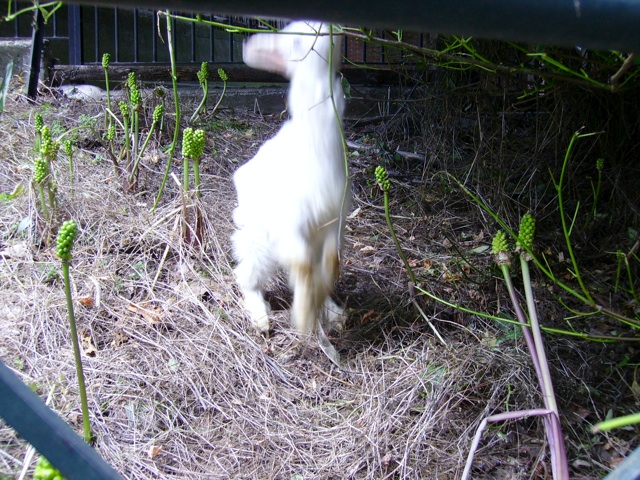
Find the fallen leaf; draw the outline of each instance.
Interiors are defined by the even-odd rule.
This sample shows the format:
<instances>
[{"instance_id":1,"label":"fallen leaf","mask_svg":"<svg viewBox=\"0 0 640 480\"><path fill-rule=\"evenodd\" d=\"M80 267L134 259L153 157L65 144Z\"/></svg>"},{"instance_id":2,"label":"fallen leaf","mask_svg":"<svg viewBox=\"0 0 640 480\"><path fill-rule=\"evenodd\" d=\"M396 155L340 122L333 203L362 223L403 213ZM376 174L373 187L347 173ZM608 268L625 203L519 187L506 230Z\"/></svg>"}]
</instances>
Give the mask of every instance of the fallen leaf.
<instances>
[{"instance_id":1,"label":"fallen leaf","mask_svg":"<svg viewBox=\"0 0 640 480\"><path fill-rule=\"evenodd\" d=\"M91 357L95 357L98 351L96 347L94 345L90 336L88 335L83 335L81 341L83 350L86 355Z\"/></svg>"},{"instance_id":2,"label":"fallen leaf","mask_svg":"<svg viewBox=\"0 0 640 480\"><path fill-rule=\"evenodd\" d=\"M32 258L31 253L29 246L26 242L20 242L7 247L0 252L0 256L7 258L19 258L28 260Z\"/></svg>"},{"instance_id":3,"label":"fallen leaf","mask_svg":"<svg viewBox=\"0 0 640 480\"><path fill-rule=\"evenodd\" d=\"M360 249L360 252L367 254L371 254L377 251L377 250L375 247L371 246L365 246Z\"/></svg>"},{"instance_id":4,"label":"fallen leaf","mask_svg":"<svg viewBox=\"0 0 640 480\"><path fill-rule=\"evenodd\" d=\"M144 308L134 304L130 303L127 308L130 311L138 314L145 318L150 325L155 325L162 322L162 314L161 310L157 306L153 306L149 308Z\"/></svg>"},{"instance_id":5,"label":"fallen leaf","mask_svg":"<svg viewBox=\"0 0 640 480\"><path fill-rule=\"evenodd\" d=\"M419 259L407 259L409 266L413 268L417 268L420 264L421 263Z\"/></svg>"},{"instance_id":6,"label":"fallen leaf","mask_svg":"<svg viewBox=\"0 0 640 480\"><path fill-rule=\"evenodd\" d=\"M360 323L363 324L368 321L371 317L375 315L376 311L372 309L365 313L362 317Z\"/></svg>"},{"instance_id":7,"label":"fallen leaf","mask_svg":"<svg viewBox=\"0 0 640 480\"><path fill-rule=\"evenodd\" d=\"M78 297L76 300L83 306L87 308L91 308L95 306L95 302L92 296L85 296L83 297Z\"/></svg>"},{"instance_id":8,"label":"fallen leaf","mask_svg":"<svg viewBox=\"0 0 640 480\"><path fill-rule=\"evenodd\" d=\"M153 459L159 454L163 447L161 446L155 445L151 445L148 451L148 455L150 459Z\"/></svg>"},{"instance_id":9,"label":"fallen leaf","mask_svg":"<svg viewBox=\"0 0 640 480\"><path fill-rule=\"evenodd\" d=\"M357 207L347 218L347 219L351 219L355 218L359 215L361 211L361 207Z\"/></svg>"},{"instance_id":10,"label":"fallen leaf","mask_svg":"<svg viewBox=\"0 0 640 480\"><path fill-rule=\"evenodd\" d=\"M460 274L454 274L448 271L443 273L443 279L448 282L453 282L460 281L462 278Z\"/></svg>"}]
</instances>

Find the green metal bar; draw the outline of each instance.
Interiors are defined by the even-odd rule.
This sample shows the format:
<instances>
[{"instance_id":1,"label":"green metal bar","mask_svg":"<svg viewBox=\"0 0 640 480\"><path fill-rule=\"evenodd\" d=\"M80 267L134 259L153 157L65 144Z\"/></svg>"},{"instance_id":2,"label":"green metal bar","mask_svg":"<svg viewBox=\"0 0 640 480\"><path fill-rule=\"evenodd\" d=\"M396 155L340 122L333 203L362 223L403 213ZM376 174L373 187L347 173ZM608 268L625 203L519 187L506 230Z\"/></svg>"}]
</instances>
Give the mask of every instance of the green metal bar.
<instances>
[{"instance_id":1,"label":"green metal bar","mask_svg":"<svg viewBox=\"0 0 640 480\"><path fill-rule=\"evenodd\" d=\"M455 34L501 40L521 41L569 47L578 46L603 50L640 51L640 0L494 0L484 1L458 0L304 0L200 0L78 0L82 3L133 8L138 5L147 8L170 9L186 11L268 17L280 17L296 19L314 19L359 26L401 29L419 32L431 32L435 34Z\"/></svg>"},{"instance_id":2,"label":"green metal bar","mask_svg":"<svg viewBox=\"0 0 640 480\"><path fill-rule=\"evenodd\" d=\"M37 450L69 480L122 480L118 473L101 458L96 451L79 436L7 367L0 360L0 416Z\"/></svg>"}]
</instances>

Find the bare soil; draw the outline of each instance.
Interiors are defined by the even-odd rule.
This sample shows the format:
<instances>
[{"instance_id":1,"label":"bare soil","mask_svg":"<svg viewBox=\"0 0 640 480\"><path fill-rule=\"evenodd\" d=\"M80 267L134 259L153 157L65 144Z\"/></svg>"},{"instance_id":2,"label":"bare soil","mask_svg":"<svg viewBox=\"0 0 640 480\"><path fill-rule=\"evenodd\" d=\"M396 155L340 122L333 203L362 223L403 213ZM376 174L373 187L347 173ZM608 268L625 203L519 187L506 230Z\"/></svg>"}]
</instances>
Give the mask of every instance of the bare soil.
<instances>
[{"instance_id":1,"label":"bare soil","mask_svg":"<svg viewBox=\"0 0 640 480\"><path fill-rule=\"evenodd\" d=\"M35 112L60 133L91 122L100 130L104 124L104 103L43 95L34 105L15 93L0 118L0 192L9 193L22 183L25 193L0 202L0 359L80 433L81 417L60 265L53 248L58 224L72 217L79 225L71 272L96 451L126 478L415 479L459 479L477 425L487 415L543 406L528 352L518 329L433 301L415 289L416 300L444 341L444 345L412 304L412 291L385 222L382 195L372 176L376 165L385 164L392 180L391 213L398 236L422 288L450 304L485 313L514 318L503 281L488 249L498 225L441 172L447 169L491 205L516 229L519 216L531 208L539 212L540 246L564 280L574 286L550 193L546 161L556 168L566 146L566 134L554 132L558 115L547 107L528 114L517 111L485 116L479 97L458 97L455 106L436 94L423 102L428 115L372 111L369 120L347 119L346 128L354 189L354 212L348 219L342 272L335 296L347 307L348 323L343 332L332 332L329 337L343 358L340 369L327 359L314 338L300 339L288 323L289 294L283 282L273 285L269 298L276 313L268 339L253 332L241 307L233 278L229 239L234 196L230 176L280 125L282 118L226 109L201 121L208 134L201 200L183 201L172 177L157 211L149 213L165 168L168 131L152 142L136 191L124 193L99 135L81 129L75 135L74 180L71 184L63 152L56 164L58 206L54 222L44 221L32 181ZM591 434L592 425L610 415L618 416L637 410L638 394L634 377L638 354L634 343L604 343L545 333L573 479L600 479L638 444L638 429L622 429L606 434ZM474 479L544 479L552 477L542 421L530 418L489 427L474 460ZM585 310L534 269L534 288L543 325L595 335L635 336L633 331L600 315L580 319L562 306ZM620 311L631 308L603 287L614 282L616 263L609 257L586 253L596 242L580 238L578 254L590 285L602 285L609 306ZM24 465L28 446L10 427L0 421L0 478L17 478ZM202 212L206 229L202 245L184 240L180 214L185 204ZM623 228L602 225L600 238L624 244ZM618 215L633 226L633 213ZM181 179L181 160L171 170ZM517 268L513 279L521 290Z\"/></svg>"}]
</instances>

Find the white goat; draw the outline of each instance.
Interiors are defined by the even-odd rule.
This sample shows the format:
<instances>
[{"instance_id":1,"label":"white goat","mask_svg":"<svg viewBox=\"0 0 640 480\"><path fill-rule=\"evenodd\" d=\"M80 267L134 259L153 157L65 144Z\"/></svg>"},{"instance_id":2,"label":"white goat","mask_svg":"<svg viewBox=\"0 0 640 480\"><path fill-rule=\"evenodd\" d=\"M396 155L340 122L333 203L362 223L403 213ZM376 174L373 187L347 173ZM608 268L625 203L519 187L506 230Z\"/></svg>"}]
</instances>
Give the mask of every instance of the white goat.
<instances>
[{"instance_id":1,"label":"white goat","mask_svg":"<svg viewBox=\"0 0 640 480\"><path fill-rule=\"evenodd\" d=\"M292 321L300 332L315 332L319 320L326 320L331 326L341 328L344 321L344 311L330 299L339 271L339 257L345 213L350 206L350 189L345 170L343 145L340 131L344 102L340 79L336 75L341 59L341 36L329 37L329 26L308 22L293 22L280 34L263 33L252 36L245 41L243 48L244 61L248 66L278 73L290 79L288 106L291 118L283 124L277 135L265 143L254 157L235 172L234 181L239 203L232 216L238 229L232 236L234 254L237 264L235 275L244 297L244 304L256 329L268 333L270 308L263 296L263 289L279 268L285 269L293 292ZM337 112L330 97L332 89Z\"/></svg>"}]
</instances>

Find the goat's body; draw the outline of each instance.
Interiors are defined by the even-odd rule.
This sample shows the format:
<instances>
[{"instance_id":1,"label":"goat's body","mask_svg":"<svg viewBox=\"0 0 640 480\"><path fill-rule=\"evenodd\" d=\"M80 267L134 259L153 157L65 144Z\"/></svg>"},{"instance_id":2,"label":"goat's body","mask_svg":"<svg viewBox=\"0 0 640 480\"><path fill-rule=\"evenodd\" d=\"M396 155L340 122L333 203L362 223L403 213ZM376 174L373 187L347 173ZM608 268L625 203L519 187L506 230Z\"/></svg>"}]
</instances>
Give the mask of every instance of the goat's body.
<instances>
[{"instance_id":1,"label":"goat's body","mask_svg":"<svg viewBox=\"0 0 640 480\"><path fill-rule=\"evenodd\" d=\"M269 308L263 297L263 288L280 268L286 270L294 296L291 319L300 331L314 331L318 320L325 314L328 321L335 322L343 313L330 298L339 269L338 263L344 215L350 204L350 195L345 168L340 126L344 104L339 80L332 75L335 108L330 94L329 71L325 64L326 76L318 79L318 68L299 69L292 75L289 96L292 118L286 122L276 136L265 143L254 158L237 170L234 181L238 196L238 206L234 212L234 221L238 229L232 237L237 266L235 270L237 281L243 292L245 305L257 329L267 331L269 327ZM308 58L301 62L326 62L325 58ZM307 55L316 55L314 50Z\"/></svg>"}]
</instances>

